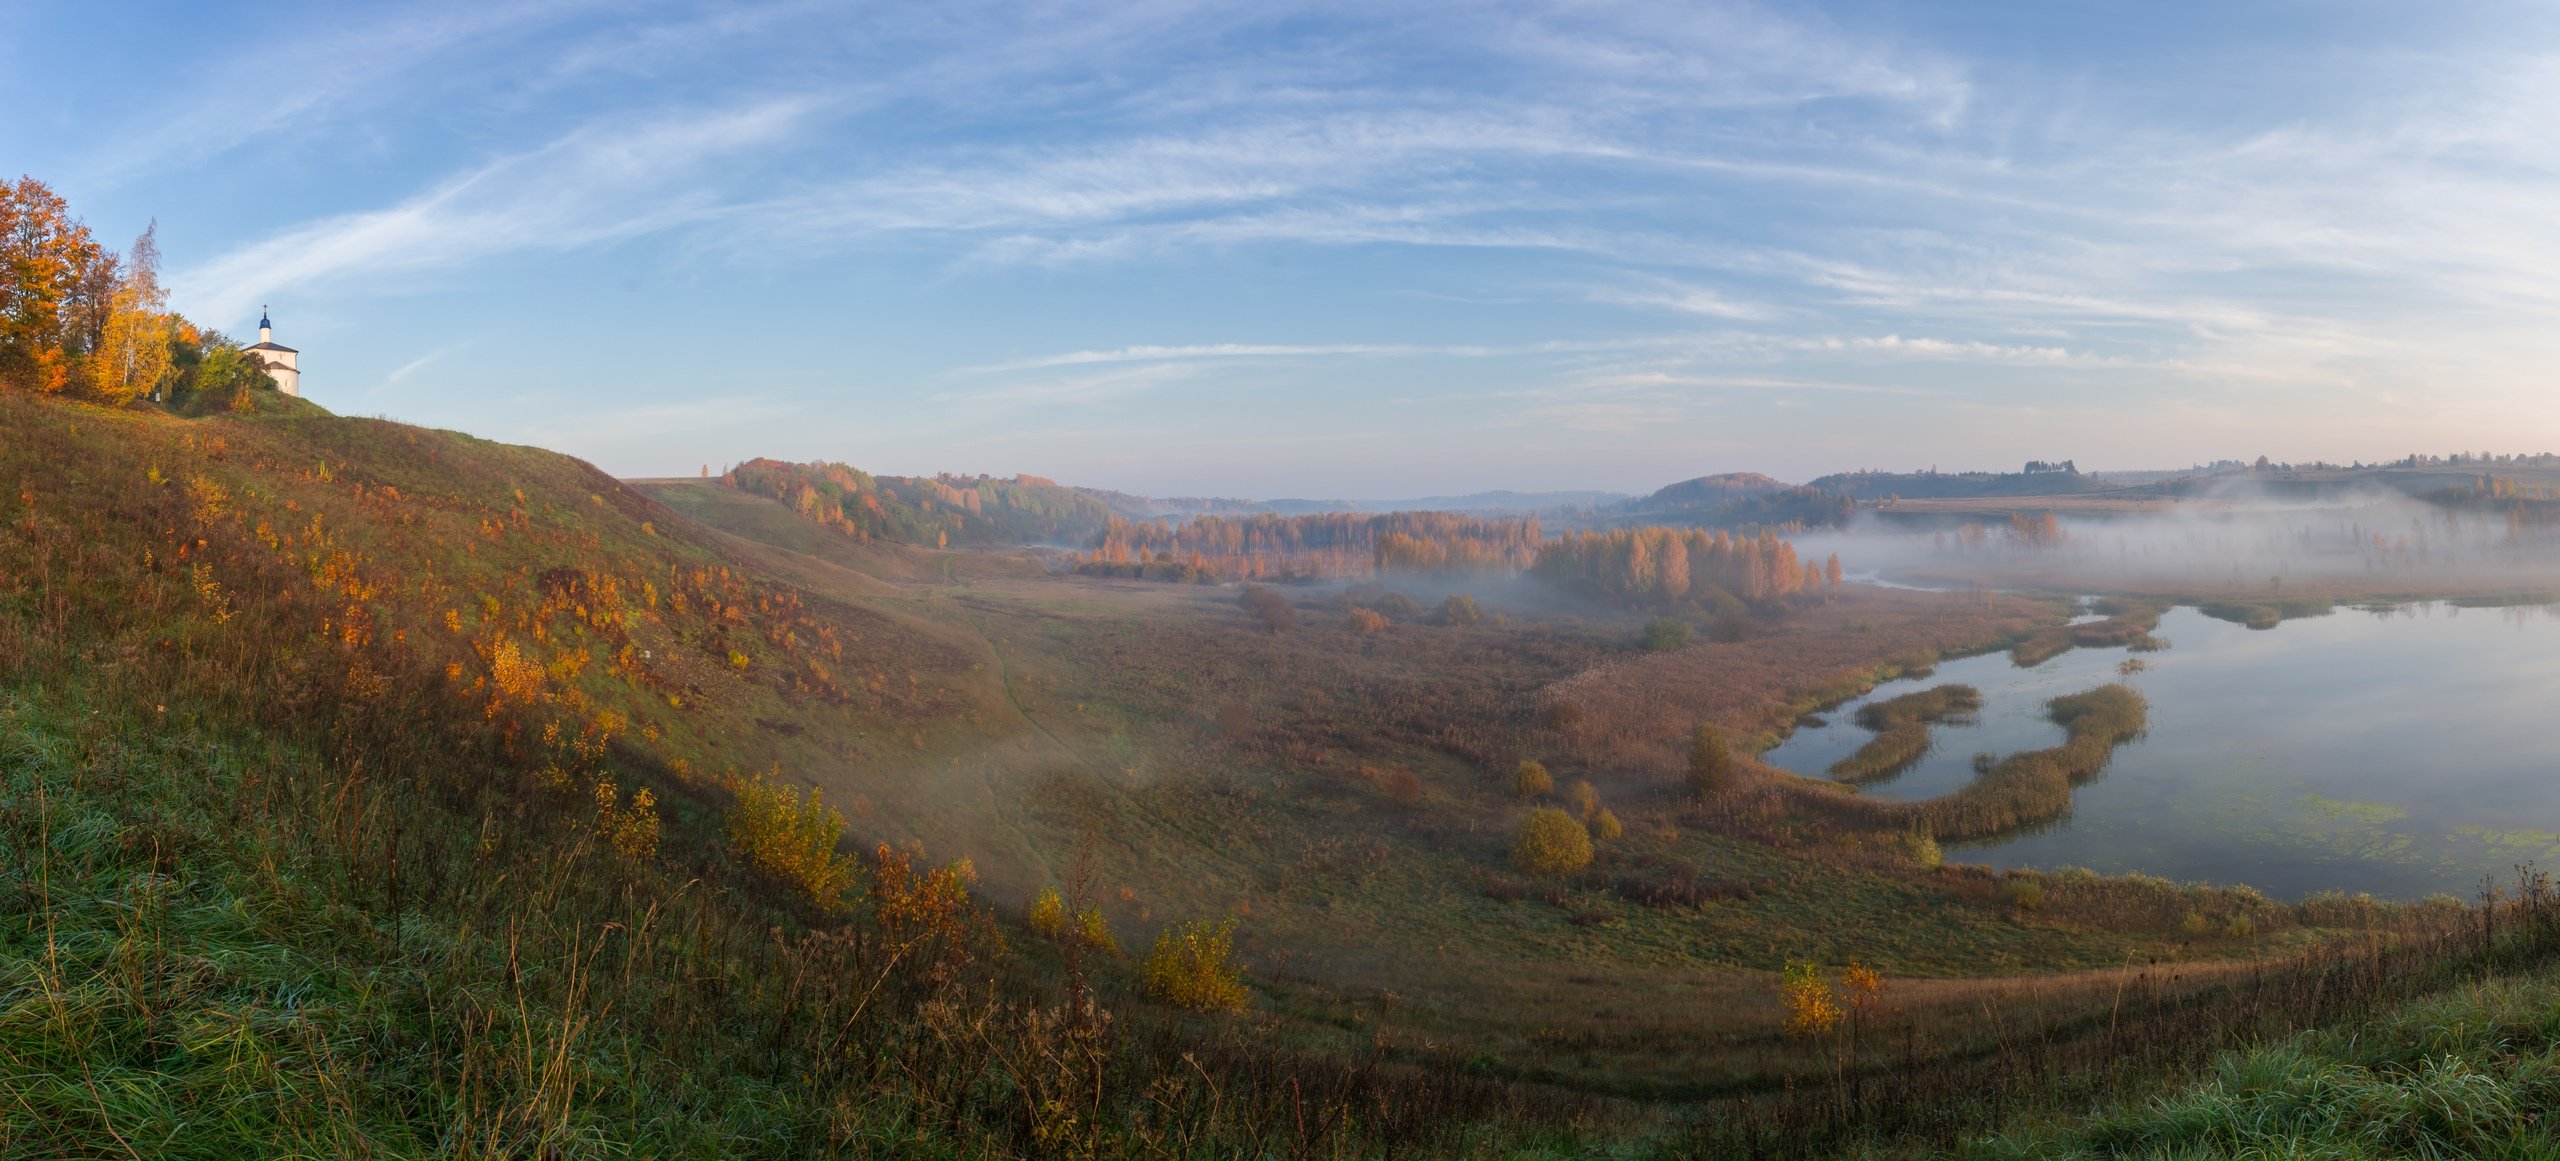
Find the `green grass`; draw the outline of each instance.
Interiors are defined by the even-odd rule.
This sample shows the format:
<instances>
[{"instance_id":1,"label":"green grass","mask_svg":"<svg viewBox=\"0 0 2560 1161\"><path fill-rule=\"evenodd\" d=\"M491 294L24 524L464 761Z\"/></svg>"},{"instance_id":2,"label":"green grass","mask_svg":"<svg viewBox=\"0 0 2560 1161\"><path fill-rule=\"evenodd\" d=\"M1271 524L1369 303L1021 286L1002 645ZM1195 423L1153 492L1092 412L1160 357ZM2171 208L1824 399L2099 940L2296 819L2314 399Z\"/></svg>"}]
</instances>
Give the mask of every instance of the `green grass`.
<instances>
[{"instance_id":1,"label":"green grass","mask_svg":"<svg viewBox=\"0 0 2560 1161\"><path fill-rule=\"evenodd\" d=\"M2359 1161L2414 1157L2544 1159L2560 1154L2560 973L2549 970L2481 981L2417 1001L2372 1021L2314 1032L2218 1058L2198 1079L2131 1107L2074 1125L2022 1129L1963 1151L1966 1158L2068 1161L2211 1161L2285 1157Z\"/></svg>"}]
</instances>

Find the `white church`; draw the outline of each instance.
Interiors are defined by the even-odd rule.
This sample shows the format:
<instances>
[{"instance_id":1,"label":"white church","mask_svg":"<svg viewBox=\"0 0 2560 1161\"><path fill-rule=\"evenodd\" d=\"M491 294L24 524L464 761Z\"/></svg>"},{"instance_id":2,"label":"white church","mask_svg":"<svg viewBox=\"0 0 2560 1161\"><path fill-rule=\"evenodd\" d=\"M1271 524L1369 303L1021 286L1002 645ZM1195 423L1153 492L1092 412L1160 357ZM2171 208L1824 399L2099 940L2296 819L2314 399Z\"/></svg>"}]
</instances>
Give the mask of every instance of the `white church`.
<instances>
[{"instance_id":1,"label":"white church","mask_svg":"<svg viewBox=\"0 0 2560 1161\"><path fill-rule=\"evenodd\" d=\"M263 306L259 326L259 343L242 349L251 355L276 382L280 391L287 395L299 397L297 357L298 353L295 349L272 342L272 325Z\"/></svg>"}]
</instances>

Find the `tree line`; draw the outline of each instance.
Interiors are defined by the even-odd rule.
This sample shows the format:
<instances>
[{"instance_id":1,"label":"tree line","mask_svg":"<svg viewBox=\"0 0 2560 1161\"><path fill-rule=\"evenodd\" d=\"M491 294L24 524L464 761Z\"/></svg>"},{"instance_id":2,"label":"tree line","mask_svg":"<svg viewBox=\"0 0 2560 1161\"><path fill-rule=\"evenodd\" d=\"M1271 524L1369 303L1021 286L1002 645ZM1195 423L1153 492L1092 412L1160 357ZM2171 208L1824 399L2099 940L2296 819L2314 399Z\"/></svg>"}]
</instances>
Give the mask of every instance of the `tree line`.
<instances>
[{"instance_id":1,"label":"tree line","mask_svg":"<svg viewBox=\"0 0 2560 1161\"><path fill-rule=\"evenodd\" d=\"M915 477L875 476L843 464L823 462L799 464L758 457L728 470L721 479L732 487L781 502L809 520L854 538L916 544L1067 543L1083 542L1115 517L1104 503L1080 490L1028 475L1011 478L957 476Z\"/></svg>"},{"instance_id":2,"label":"tree line","mask_svg":"<svg viewBox=\"0 0 2560 1161\"><path fill-rule=\"evenodd\" d=\"M1531 572L1556 587L1616 603L1653 607L1715 604L1718 594L1754 603L1840 587L1843 573L1836 554L1821 562L1800 560L1793 545L1769 530L1746 536L1695 529L1655 527L1569 534L1542 545Z\"/></svg>"},{"instance_id":3,"label":"tree line","mask_svg":"<svg viewBox=\"0 0 2560 1161\"><path fill-rule=\"evenodd\" d=\"M144 398L186 411L250 409L256 391L276 388L262 364L227 336L196 325L170 309L160 275L155 222L122 254L100 243L59 194L31 175L0 184L0 388L49 395L69 395L118 406Z\"/></svg>"},{"instance_id":4,"label":"tree line","mask_svg":"<svg viewBox=\"0 0 2560 1161\"><path fill-rule=\"evenodd\" d=\"M1078 571L1098 575L1154 576L1179 571L1188 575L1172 579L1328 579L1391 572L1434 573L1518 572L1533 564L1542 535L1536 517L1491 519L1446 512L1425 511L1378 514L1332 513L1301 515L1202 516L1183 522L1110 520L1077 560Z\"/></svg>"}]
</instances>

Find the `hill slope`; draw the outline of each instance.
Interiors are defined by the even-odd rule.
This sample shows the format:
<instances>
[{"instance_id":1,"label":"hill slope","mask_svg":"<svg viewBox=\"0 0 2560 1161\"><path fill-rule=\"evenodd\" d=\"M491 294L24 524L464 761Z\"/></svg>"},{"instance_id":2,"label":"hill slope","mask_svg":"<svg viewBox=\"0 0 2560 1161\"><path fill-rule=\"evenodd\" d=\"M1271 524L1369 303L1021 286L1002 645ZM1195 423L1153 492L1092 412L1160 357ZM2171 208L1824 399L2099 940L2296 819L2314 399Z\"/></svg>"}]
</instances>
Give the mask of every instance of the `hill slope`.
<instances>
[{"instance_id":1,"label":"hill slope","mask_svg":"<svg viewBox=\"0 0 2560 1161\"><path fill-rule=\"evenodd\" d=\"M1209 1026L1178 1032L1115 959L1010 943L965 892L973 874L889 851L861 860L835 851L845 819L771 774L861 760L883 802L922 786L918 756L989 737L985 647L930 614L781 582L723 538L570 458L384 422L312 416L191 419L0 394L0 943L0 1151L16 1156L887 1156L1226 1151L1270 1137L1301 1105L1334 1111L1282 1134L1292 1147L1372 1152L1441 1138L1433 1104L1496 1122L1518 1101L1478 1082L1436 1080L1433 1098L1387 1096L1403 1080L1314 1060L1286 1066ZM869 833L934 824L922 808L878 811Z\"/></svg>"}]
</instances>

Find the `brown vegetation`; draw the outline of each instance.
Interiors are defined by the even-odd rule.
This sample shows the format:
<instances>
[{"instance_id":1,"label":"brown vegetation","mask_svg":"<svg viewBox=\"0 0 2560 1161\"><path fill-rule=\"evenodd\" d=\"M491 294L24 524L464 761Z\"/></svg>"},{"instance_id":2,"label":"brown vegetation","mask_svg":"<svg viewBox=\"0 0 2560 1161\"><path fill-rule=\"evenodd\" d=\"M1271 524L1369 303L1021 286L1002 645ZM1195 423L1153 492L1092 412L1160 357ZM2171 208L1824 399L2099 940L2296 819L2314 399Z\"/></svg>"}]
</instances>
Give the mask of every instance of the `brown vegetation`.
<instances>
[{"instance_id":1,"label":"brown vegetation","mask_svg":"<svg viewBox=\"0 0 2560 1161\"><path fill-rule=\"evenodd\" d=\"M1946 684L1860 708L1856 721L1877 736L1850 756L1834 764L1827 773L1836 780L1855 784L1881 780L1899 775L1926 755L1932 743L1928 725L1965 718L1979 710L1983 701L1977 688L1960 684Z\"/></svg>"},{"instance_id":2,"label":"brown vegetation","mask_svg":"<svg viewBox=\"0 0 2560 1161\"><path fill-rule=\"evenodd\" d=\"M1529 564L1541 537L1536 519L1484 519L1443 512L1400 512L1387 514L1329 513L1305 515L1201 516L1179 524L1163 521L1136 523L1113 518L1093 537L1089 550L1074 560L1078 571L1091 575L1181 579L1331 579L1393 572L1440 573L1518 572Z\"/></svg>"}]
</instances>

